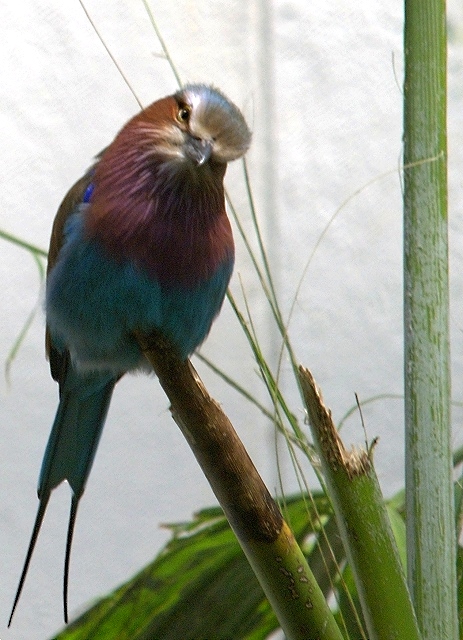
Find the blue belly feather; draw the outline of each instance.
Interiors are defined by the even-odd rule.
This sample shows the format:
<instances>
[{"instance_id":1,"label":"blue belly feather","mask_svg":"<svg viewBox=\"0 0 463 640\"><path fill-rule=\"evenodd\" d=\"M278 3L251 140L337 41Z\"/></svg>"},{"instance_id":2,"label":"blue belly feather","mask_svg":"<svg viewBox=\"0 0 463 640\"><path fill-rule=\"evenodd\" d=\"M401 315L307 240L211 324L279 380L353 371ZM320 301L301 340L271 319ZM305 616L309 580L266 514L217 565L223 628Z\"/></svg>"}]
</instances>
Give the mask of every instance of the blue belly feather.
<instances>
[{"instance_id":1,"label":"blue belly feather","mask_svg":"<svg viewBox=\"0 0 463 640\"><path fill-rule=\"evenodd\" d=\"M82 204L68 220L65 231L65 241L56 263L48 276L46 301L47 321L54 346L59 350L69 349L74 365L81 370L101 370L119 373L148 366L133 336L134 331L149 332L156 328L171 339L184 360L203 342L220 309L233 267L233 259L223 263L209 279L190 289L161 286L157 281L149 278L132 263L123 262L119 263L106 256L94 240L87 240L83 234L83 213L88 205Z\"/></svg>"}]
</instances>

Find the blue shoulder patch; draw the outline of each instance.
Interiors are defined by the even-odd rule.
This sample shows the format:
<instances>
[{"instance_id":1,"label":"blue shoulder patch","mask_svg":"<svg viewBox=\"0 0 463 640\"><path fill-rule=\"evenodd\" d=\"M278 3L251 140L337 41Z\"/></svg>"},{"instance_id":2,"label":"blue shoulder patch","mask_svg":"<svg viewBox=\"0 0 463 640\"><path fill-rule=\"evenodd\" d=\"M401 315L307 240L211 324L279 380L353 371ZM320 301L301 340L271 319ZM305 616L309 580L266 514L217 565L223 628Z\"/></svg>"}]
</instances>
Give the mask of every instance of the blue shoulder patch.
<instances>
[{"instance_id":1,"label":"blue shoulder patch","mask_svg":"<svg viewBox=\"0 0 463 640\"><path fill-rule=\"evenodd\" d=\"M90 183L87 187L84 193L82 202L85 203L89 203L94 190L94 184Z\"/></svg>"}]
</instances>

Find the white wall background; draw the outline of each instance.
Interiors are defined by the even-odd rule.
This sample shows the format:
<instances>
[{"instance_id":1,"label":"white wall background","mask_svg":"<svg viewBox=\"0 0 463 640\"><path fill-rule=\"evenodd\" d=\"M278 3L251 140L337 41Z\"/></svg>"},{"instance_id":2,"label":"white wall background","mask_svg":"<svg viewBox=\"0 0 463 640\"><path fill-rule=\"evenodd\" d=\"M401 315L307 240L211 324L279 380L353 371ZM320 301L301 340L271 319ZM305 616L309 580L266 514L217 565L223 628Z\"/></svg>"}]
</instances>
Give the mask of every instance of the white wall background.
<instances>
[{"instance_id":1,"label":"white wall background","mask_svg":"<svg viewBox=\"0 0 463 640\"><path fill-rule=\"evenodd\" d=\"M330 218L342 207L320 244L301 285L289 331L298 358L313 371L337 420L354 404L354 391L364 400L376 394L402 394L402 246L400 181L397 169L401 154L402 3L397 0L328 1L280 0L170 0L151 1L153 12L183 79L215 83L243 108L255 134L248 164L283 309L288 314L307 261ZM0 164L2 168L0 227L46 249L53 216L68 187L82 174L92 158L138 108L76 0L19 0L0 5ZM70 578L70 608L73 615L147 563L169 537L160 524L183 519L215 500L192 455L168 413L168 404L155 379L126 378L118 386L77 522ZM42 455L57 404L57 390L43 355L44 314L39 313L12 367L10 384L0 381L0 637L4 640L49 638L61 625L61 578L69 498L69 487L61 486L53 495L12 630L5 629L37 506L35 490ZM158 55L160 48L141 0L86 0L87 9L144 105L177 89L169 66ZM449 130L454 401L462 401L463 185L463 11L461 3L450 0ZM39 297L35 262L22 250L0 240L0 271L4 298L0 316L0 363L4 363L25 318ZM278 485L272 429L263 418L198 363L212 394L221 401L271 490ZM401 399L383 399L364 408L368 437L381 436L375 458L384 493L391 495L403 483L403 423ZM203 350L240 382L265 399L250 351L227 304ZM277 346L270 316L242 244L238 241L237 265L232 290L239 295L241 277L264 348L271 358ZM246 225L250 229L240 165L229 168L227 184ZM301 406L284 362L285 388L293 410L304 420ZM345 426L346 443L364 441L357 415ZM282 460L286 490L297 488L291 466ZM454 408L454 442L461 442L461 407Z\"/></svg>"}]
</instances>

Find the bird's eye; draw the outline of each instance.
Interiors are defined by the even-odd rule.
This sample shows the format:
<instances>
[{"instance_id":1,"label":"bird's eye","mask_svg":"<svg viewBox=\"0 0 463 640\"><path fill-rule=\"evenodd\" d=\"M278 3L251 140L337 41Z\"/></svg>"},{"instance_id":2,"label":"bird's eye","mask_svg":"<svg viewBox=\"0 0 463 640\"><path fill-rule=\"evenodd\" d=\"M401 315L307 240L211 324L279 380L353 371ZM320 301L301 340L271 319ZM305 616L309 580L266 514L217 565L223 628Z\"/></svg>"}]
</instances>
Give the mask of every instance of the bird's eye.
<instances>
[{"instance_id":1,"label":"bird's eye","mask_svg":"<svg viewBox=\"0 0 463 640\"><path fill-rule=\"evenodd\" d=\"M187 106L182 106L179 110L177 114L177 118L179 122L185 123L189 120L191 112L191 108Z\"/></svg>"}]
</instances>

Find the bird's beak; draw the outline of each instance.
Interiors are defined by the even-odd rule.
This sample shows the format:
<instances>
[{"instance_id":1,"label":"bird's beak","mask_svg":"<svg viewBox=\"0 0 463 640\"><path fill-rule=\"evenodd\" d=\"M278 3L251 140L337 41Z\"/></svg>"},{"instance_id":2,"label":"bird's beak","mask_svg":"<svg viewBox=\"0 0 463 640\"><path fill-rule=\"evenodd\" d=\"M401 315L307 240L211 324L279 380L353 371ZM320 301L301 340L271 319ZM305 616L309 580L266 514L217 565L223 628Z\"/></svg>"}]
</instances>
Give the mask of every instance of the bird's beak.
<instances>
[{"instance_id":1,"label":"bird's beak","mask_svg":"<svg viewBox=\"0 0 463 640\"><path fill-rule=\"evenodd\" d=\"M206 140L189 136L185 145L185 154L199 166L201 166L206 163L212 154L213 146L213 140Z\"/></svg>"}]
</instances>

